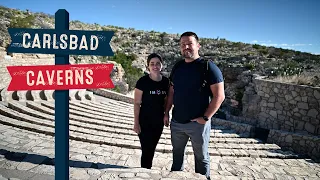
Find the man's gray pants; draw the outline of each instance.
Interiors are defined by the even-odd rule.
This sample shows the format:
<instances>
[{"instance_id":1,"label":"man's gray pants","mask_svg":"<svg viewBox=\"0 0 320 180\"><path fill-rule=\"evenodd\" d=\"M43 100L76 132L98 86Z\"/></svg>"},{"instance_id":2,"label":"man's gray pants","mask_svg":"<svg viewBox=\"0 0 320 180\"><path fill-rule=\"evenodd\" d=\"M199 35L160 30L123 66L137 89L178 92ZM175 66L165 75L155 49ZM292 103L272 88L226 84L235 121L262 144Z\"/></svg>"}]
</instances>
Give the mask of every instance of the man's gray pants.
<instances>
[{"instance_id":1,"label":"man's gray pants","mask_svg":"<svg viewBox=\"0 0 320 180\"><path fill-rule=\"evenodd\" d=\"M208 150L209 141L210 139L211 121L209 121L204 125L197 122L191 122L184 124L178 123L172 120L170 125L171 133L171 140L173 148L173 163L170 171L180 171L184 170L184 158L185 150L187 143L190 137L192 147L194 152L195 166L195 172L207 176L205 177L210 177L210 158Z\"/></svg>"}]
</instances>

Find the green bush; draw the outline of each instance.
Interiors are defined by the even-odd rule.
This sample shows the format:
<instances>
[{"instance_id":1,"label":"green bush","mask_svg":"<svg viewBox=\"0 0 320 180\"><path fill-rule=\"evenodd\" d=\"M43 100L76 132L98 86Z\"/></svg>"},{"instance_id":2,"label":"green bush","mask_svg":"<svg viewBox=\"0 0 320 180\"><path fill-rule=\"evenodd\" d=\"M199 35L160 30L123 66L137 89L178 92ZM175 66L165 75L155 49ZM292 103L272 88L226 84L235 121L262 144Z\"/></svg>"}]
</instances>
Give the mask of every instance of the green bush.
<instances>
[{"instance_id":1,"label":"green bush","mask_svg":"<svg viewBox=\"0 0 320 180\"><path fill-rule=\"evenodd\" d=\"M11 18L11 21L9 25L9 28L32 28L32 27L34 24L35 17L33 15L29 15L26 17L22 17L18 16L14 17Z\"/></svg>"},{"instance_id":2,"label":"green bush","mask_svg":"<svg viewBox=\"0 0 320 180\"><path fill-rule=\"evenodd\" d=\"M137 56L133 54L127 55L125 53L117 52L116 51L115 55L109 60L117 62L119 64L121 64L125 72L125 79L129 86L129 91L133 90L135 87L137 81L142 75L143 77L143 73L141 69L134 67L132 67L132 63L137 57Z\"/></svg>"},{"instance_id":3,"label":"green bush","mask_svg":"<svg viewBox=\"0 0 320 180\"><path fill-rule=\"evenodd\" d=\"M261 45L255 44L251 46L255 49L260 49Z\"/></svg>"},{"instance_id":4,"label":"green bush","mask_svg":"<svg viewBox=\"0 0 320 180\"><path fill-rule=\"evenodd\" d=\"M160 42L162 46L166 44L164 43L166 43L164 37L168 34L164 32L160 34Z\"/></svg>"},{"instance_id":5,"label":"green bush","mask_svg":"<svg viewBox=\"0 0 320 180\"><path fill-rule=\"evenodd\" d=\"M245 65L244 63L244 67L245 67L250 70L254 70L255 68L255 64L251 63L246 63Z\"/></svg>"},{"instance_id":6,"label":"green bush","mask_svg":"<svg viewBox=\"0 0 320 180\"><path fill-rule=\"evenodd\" d=\"M259 49L259 52L263 55L267 55L268 54L268 50L266 49Z\"/></svg>"}]
</instances>

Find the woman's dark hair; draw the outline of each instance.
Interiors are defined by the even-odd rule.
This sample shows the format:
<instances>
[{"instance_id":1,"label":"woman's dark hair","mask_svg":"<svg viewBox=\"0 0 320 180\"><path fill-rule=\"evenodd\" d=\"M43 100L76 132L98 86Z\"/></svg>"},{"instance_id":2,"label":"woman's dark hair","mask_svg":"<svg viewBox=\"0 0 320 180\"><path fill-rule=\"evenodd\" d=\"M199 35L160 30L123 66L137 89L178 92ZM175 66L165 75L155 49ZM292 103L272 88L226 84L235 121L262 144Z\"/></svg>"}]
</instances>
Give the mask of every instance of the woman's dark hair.
<instances>
[{"instance_id":1,"label":"woman's dark hair","mask_svg":"<svg viewBox=\"0 0 320 180\"><path fill-rule=\"evenodd\" d=\"M153 58L158 58L162 64L163 62L162 57L156 53L153 53L149 55L147 59L147 66L149 66L150 60Z\"/></svg>"}]
</instances>

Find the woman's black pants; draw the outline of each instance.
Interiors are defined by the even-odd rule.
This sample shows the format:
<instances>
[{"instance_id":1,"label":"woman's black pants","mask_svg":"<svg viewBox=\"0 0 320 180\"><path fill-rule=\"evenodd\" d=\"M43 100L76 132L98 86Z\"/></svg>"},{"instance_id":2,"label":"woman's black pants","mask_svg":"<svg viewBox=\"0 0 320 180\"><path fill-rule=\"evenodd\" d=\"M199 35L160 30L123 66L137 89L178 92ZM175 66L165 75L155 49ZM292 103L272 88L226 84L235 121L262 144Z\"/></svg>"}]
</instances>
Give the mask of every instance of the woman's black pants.
<instances>
[{"instance_id":1,"label":"woman's black pants","mask_svg":"<svg viewBox=\"0 0 320 180\"><path fill-rule=\"evenodd\" d=\"M151 169L152 165L152 163L156 147L158 143L163 130L163 126L155 127L143 127L142 125L141 130L141 134L140 132L139 136L141 147L142 152L141 161L141 167L144 168Z\"/></svg>"}]
</instances>

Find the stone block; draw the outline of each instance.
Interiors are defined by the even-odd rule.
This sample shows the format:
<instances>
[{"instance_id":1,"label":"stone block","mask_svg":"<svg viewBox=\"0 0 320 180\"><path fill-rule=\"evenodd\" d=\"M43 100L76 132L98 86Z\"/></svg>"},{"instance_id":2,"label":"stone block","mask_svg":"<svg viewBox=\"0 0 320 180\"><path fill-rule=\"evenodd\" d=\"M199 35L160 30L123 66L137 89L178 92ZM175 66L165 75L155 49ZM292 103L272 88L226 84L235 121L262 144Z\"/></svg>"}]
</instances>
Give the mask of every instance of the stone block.
<instances>
[{"instance_id":1,"label":"stone block","mask_svg":"<svg viewBox=\"0 0 320 180\"><path fill-rule=\"evenodd\" d=\"M274 106L274 103L268 103L268 105L267 106L271 108L275 107Z\"/></svg>"},{"instance_id":2,"label":"stone block","mask_svg":"<svg viewBox=\"0 0 320 180\"><path fill-rule=\"evenodd\" d=\"M305 125L305 122L301 121L297 121L299 122L295 122L295 129L298 130L303 130Z\"/></svg>"},{"instance_id":3,"label":"stone block","mask_svg":"<svg viewBox=\"0 0 320 180\"><path fill-rule=\"evenodd\" d=\"M298 108L301 109L307 109L305 110L309 109L309 107L308 103L300 102L298 102L297 105Z\"/></svg>"},{"instance_id":4,"label":"stone block","mask_svg":"<svg viewBox=\"0 0 320 180\"><path fill-rule=\"evenodd\" d=\"M85 99L93 101L95 100L95 98L93 94L93 92L90 92L86 91L85 98Z\"/></svg>"},{"instance_id":5,"label":"stone block","mask_svg":"<svg viewBox=\"0 0 320 180\"><path fill-rule=\"evenodd\" d=\"M19 101L26 101L27 100L26 93L27 95L27 91L17 91L17 94Z\"/></svg>"},{"instance_id":6,"label":"stone block","mask_svg":"<svg viewBox=\"0 0 320 180\"><path fill-rule=\"evenodd\" d=\"M7 91L7 88L4 88L2 89L0 95L1 93L1 100L4 101L8 102L9 101L15 100L19 100L19 97L17 95L17 91Z\"/></svg>"},{"instance_id":7,"label":"stone block","mask_svg":"<svg viewBox=\"0 0 320 180\"><path fill-rule=\"evenodd\" d=\"M318 110L314 109L310 109L307 114L307 116L314 118L316 118L319 113Z\"/></svg>"},{"instance_id":8,"label":"stone block","mask_svg":"<svg viewBox=\"0 0 320 180\"><path fill-rule=\"evenodd\" d=\"M297 96L297 98L296 96L294 100L298 102L299 102L303 99L299 96Z\"/></svg>"},{"instance_id":9,"label":"stone block","mask_svg":"<svg viewBox=\"0 0 320 180\"><path fill-rule=\"evenodd\" d=\"M287 118L286 117L282 115L278 115L278 119L282 121L283 121Z\"/></svg>"},{"instance_id":10,"label":"stone block","mask_svg":"<svg viewBox=\"0 0 320 180\"><path fill-rule=\"evenodd\" d=\"M44 90L33 90L30 92L32 97L32 101L41 101L42 100L41 96L41 92Z\"/></svg>"},{"instance_id":11,"label":"stone block","mask_svg":"<svg viewBox=\"0 0 320 180\"><path fill-rule=\"evenodd\" d=\"M287 94L288 95L285 95L286 102L287 101L289 101L293 99L292 95Z\"/></svg>"},{"instance_id":12,"label":"stone block","mask_svg":"<svg viewBox=\"0 0 320 180\"><path fill-rule=\"evenodd\" d=\"M275 108L278 110L283 110L283 106L278 102L275 103Z\"/></svg>"},{"instance_id":13,"label":"stone block","mask_svg":"<svg viewBox=\"0 0 320 180\"><path fill-rule=\"evenodd\" d=\"M318 100L320 100L320 90L319 89L315 89L313 93L314 97Z\"/></svg>"},{"instance_id":14,"label":"stone block","mask_svg":"<svg viewBox=\"0 0 320 180\"><path fill-rule=\"evenodd\" d=\"M291 91L292 97L294 98L298 96L298 93L295 91Z\"/></svg>"},{"instance_id":15,"label":"stone block","mask_svg":"<svg viewBox=\"0 0 320 180\"><path fill-rule=\"evenodd\" d=\"M54 101L54 90L44 90L44 94L47 101Z\"/></svg>"},{"instance_id":16,"label":"stone block","mask_svg":"<svg viewBox=\"0 0 320 180\"><path fill-rule=\"evenodd\" d=\"M311 118L310 123L316 125L318 125L319 127L320 123L320 119L316 118Z\"/></svg>"},{"instance_id":17,"label":"stone block","mask_svg":"<svg viewBox=\"0 0 320 180\"><path fill-rule=\"evenodd\" d=\"M78 89L70 89L69 92L69 99L72 100L81 100L76 97L76 95L77 91L78 93Z\"/></svg>"},{"instance_id":18,"label":"stone block","mask_svg":"<svg viewBox=\"0 0 320 180\"><path fill-rule=\"evenodd\" d=\"M313 134L314 132L315 134L315 126L308 122L305 124L305 130L308 132Z\"/></svg>"},{"instance_id":19,"label":"stone block","mask_svg":"<svg viewBox=\"0 0 320 180\"><path fill-rule=\"evenodd\" d=\"M301 110L300 108L299 113L304 116L307 115L307 111L302 109Z\"/></svg>"},{"instance_id":20,"label":"stone block","mask_svg":"<svg viewBox=\"0 0 320 180\"><path fill-rule=\"evenodd\" d=\"M308 97L307 96L303 96L301 99L302 102L308 102Z\"/></svg>"},{"instance_id":21,"label":"stone block","mask_svg":"<svg viewBox=\"0 0 320 180\"><path fill-rule=\"evenodd\" d=\"M81 89L77 90L77 91L75 95L76 99L79 100L85 100L85 97L86 89Z\"/></svg>"},{"instance_id":22,"label":"stone block","mask_svg":"<svg viewBox=\"0 0 320 180\"><path fill-rule=\"evenodd\" d=\"M293 139L291 135L290 134L286 136L285 141L286 143L290 143L291 144Z\"/></svg>"}]
</instances>

